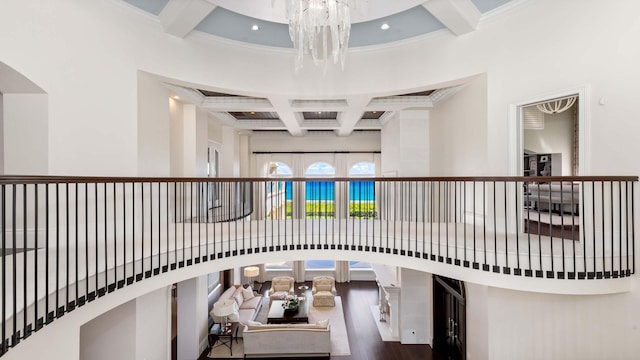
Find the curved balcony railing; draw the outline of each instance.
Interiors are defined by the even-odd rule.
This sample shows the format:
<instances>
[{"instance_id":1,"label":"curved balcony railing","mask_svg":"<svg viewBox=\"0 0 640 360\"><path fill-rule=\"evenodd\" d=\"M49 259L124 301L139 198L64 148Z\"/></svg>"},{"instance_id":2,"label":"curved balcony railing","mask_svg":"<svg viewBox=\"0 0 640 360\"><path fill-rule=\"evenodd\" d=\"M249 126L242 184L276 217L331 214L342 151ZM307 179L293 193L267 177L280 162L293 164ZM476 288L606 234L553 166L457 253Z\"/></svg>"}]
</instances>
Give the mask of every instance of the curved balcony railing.
<instances>
[{"instance_id":1,"label":"curved balcony railing","mask_svg":"<svg viewBox=\"0 0 640 360\"><path fill-rule=\"evenodd\" d=\"M289 250L327 249L390 254L510 276L552 279L583 280L627 277L635 273L634 187L638 177L536 177L536 183L525 177L266 179L150 178L6 177L0 177L0 217L2 256L0 267L2 281L0 298L2 317L0 356L42 327L76 308L123 287L178 268L240 255Z\"/></svg>"}]
</instances>

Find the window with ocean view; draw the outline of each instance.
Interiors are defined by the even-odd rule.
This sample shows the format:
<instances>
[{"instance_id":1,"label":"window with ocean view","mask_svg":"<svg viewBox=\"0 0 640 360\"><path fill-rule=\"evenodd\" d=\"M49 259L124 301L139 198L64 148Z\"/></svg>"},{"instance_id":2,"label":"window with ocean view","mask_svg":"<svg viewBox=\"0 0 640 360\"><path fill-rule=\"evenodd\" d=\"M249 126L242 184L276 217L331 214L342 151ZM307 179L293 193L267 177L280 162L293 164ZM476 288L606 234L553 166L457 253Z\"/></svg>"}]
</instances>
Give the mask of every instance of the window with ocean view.
<instances>
[{"instance_id":1,"label":"window with ocean view","mask_svg":"<svg viewBox=\"0 0 640 360\"><path fill-rule=\"evenodd\" d=\"M335 182L328 180L320 180L307 181L305 185L305 208L306 218L333 218L335 215ZM325 162L318 162L311 165L306 172L306 177L331 177L335 176L335 169L329 164Z\"/></svg>"},{"instance_id":2,"label":"window with ocean view","mask_svg":"<svg viewBox=\"0 0 640 360\"><path fill-rule=\"evenodd\" d=\"M349 182L349 212L351 217L360 218L376 218L375 191L374 182L367 180L354 180ZM362 178L375 176L375 169L373 163L365 162L358 162L349 170L349 176Z\"/></svg>"}]
</instances>

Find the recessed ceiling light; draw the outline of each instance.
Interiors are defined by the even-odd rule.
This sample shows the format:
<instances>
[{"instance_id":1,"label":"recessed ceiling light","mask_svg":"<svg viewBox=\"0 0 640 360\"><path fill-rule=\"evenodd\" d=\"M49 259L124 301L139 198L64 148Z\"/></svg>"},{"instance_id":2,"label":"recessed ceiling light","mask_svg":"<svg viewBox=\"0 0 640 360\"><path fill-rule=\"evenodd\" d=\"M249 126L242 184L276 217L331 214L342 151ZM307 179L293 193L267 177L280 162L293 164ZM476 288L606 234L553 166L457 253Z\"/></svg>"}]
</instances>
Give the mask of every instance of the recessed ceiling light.
<instances>
[{"instance_id":1,"label":"recessed ceiling light","mask_svg":"<svg viewBox=\"0 0 640 360\"><path fill-rule=\"evenodd\" d=\"M316 112L319 114L322 114L322 112L320 111Z\"/></svg>"},{"instance_id":2,"label":"recessed ceiling light","mask_svg":"<svg viewBox=\"0 0 640 360\"><path fill-rule=\"evenodd\" d=\"M255 115L255 113L256 112L252 111L251 110L250 115Z\"/></svg>"},{"instance_id":3,"label":"recessed ceiling light","mask_svg":"<svg viewBox=\"0 0 640 360\"><path fill-rule=\"evenodd\" d=\"M383 30L388 30L390 27L391 26L387 23L383 23L380 28Z\"/></svg>"},{"instance_id":4,"label":"recessed ceiling light","mask_svg":"<svg viewBox=\"0 0 640 360\"><path fill-rule=\"evenodd\" d=\"M177 100L181 98L180 97L176 95L175 95L173 96L172 97L172 98Z\"/></svg>"},{"instance_id":5,"label":"recessed ceiling light","mask_svg":"<svg viewBox=\"0 0 640 360\"><path fill-rule=\"evenodd\" d=\"M378 111L373 111L373 114L376 114L377 112Z\"/></svg>"},{"instance_id":6,"label":"recessed ceiling light","mask_svg":"<svg viewBox=\"0 0 640 360\"><path fill-rule=\"evenodd\" d=\"M253 26L252 24L251 30L255 31L259 30L259 26L255 24Z\"/></svg>"}]
</instances>

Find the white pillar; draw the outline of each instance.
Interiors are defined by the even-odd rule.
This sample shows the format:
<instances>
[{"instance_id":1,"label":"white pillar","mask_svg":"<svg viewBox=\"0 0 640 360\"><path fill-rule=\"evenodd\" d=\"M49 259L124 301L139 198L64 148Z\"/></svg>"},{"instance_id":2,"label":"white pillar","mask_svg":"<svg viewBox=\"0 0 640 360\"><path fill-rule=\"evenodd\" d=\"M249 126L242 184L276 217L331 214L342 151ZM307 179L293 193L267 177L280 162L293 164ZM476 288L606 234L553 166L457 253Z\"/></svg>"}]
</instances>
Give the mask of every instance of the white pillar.
<instances>
[{"instance_id":1,"label":"white pillar","mask_svg":"<svg viewBox=\"0 0 640 360\"><path fill-rule=\"evenodd\" d=\"M432 311L432 275L424 272L401 267L401 297L400 301L401 313L400 341L404 344L431 344L432 337L431 333Z\"/></svg>"},{"instance_id":2,"label":"white pillar","mask_svg":"<svg viewBox=\"0 0 640 360\"><path fill-rule=\"evenodd\" d=\"M179 359L197 359L207 346L208 321L207 302L207 288L206 275L180 282L177 287L178 309L178 319L177 317L178 329L177 336L178 342L177 351Z\"/></svg>"},{"instance_id":3,"label":"white pillar","mask_svg":"<svg viewBox=\"0 0 640 360\"><path fill-rule=\"evenodd\" d=\"M170 359L171 355L171 287L167 286L139 297L135 299L136 305L136 354L135 359Z\"/></svg>"}]
</instances>

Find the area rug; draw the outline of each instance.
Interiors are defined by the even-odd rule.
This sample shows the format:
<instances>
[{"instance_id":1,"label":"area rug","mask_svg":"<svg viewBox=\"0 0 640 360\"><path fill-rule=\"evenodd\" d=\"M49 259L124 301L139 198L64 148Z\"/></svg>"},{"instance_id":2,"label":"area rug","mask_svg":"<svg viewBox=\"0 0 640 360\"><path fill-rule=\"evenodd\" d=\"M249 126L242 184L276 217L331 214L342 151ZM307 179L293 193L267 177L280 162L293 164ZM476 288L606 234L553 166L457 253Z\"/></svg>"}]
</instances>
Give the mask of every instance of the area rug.
<instances>
[{"instance_id":1,"label":"area rug","mask_svg":"<svg viewBox=\"0 0 640 360\"><path fill-rule=\"evenodd\" d=\"M330 336L332 345L331 356L340 356L351 355L342 302L340 296L335 296L335 307L314 307L310 304L309 319L309 323L314 323L320 320L328 319L331 327L331 332ZM229 353L229 349L223 346L211 350L208 357L217 359L232 358ZM255 320L263 323L267 322L269 306L269 300L267 297L263 302L261 309ZM243 352L242 339L240 339L240 344L233 344L233 358L243 357ZM312 305L313 299L309 295L306 300Z\"/></svg>"},{"instance_id":2,"label":"area rug","mask_svg":"<svg viewBox=\"0 0 640 360\"><path fill-rule=\"evenodd\" d=\"M218 343L215 344L215 347L212 348L207 356L208 358L219 359L242 358L244 357L243 346L243 339L239 338L237 344L234 338L232 349L233 355L230 354L230 349L227 347Z\"/></svg>"},{"instance_id":3,"label":"area rug","mask_svg":"<svg viewBox=\"0 0 640 360\"><path fill-rule=\"evenodd\" d=\"M331 332L330 336L332 345L331 356L351 355L347 331L344 316L341 298L340 296L335 296L335 307L310 307L309 316L309 322L314 323L320 320L329 319L329 323L331 328ZM312 299L307 300L312 303Z\"/></svg>"}]
</instances>

